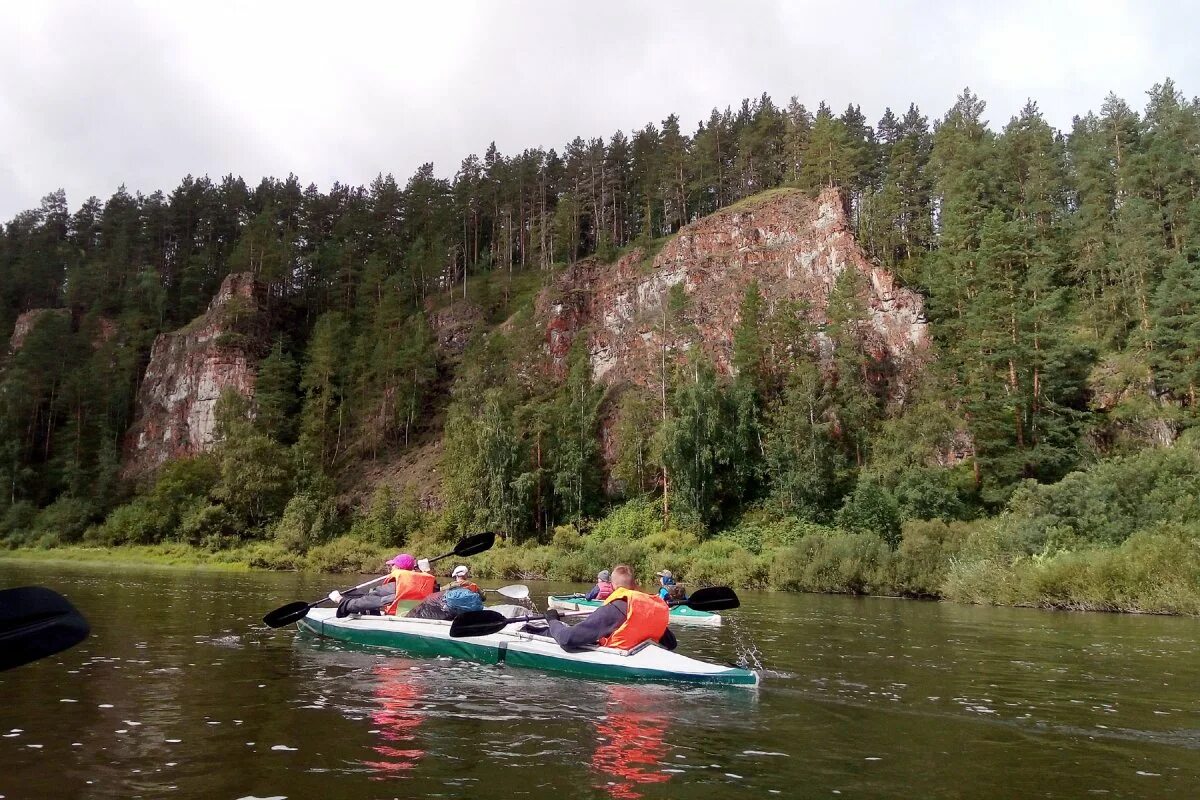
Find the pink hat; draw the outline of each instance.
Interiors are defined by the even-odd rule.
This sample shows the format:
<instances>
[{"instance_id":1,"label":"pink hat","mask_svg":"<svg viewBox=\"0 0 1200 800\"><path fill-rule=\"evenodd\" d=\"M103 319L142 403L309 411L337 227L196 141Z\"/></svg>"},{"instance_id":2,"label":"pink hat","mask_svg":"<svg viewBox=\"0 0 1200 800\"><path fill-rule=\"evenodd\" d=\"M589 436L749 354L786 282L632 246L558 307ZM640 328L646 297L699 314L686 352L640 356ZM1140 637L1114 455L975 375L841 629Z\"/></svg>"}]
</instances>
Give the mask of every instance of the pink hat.
<instances>
[{"instance_id":1,"label":"pink hat","mask_svg":"<svg viewBox=\"0 0 1200 800\"><path fill-rule=\"evenodd\" d=\"M414 557L407 553L401 553L385 563L400 569L411 570L416 566L416 561Z\"/></svg>"}]
</instances>

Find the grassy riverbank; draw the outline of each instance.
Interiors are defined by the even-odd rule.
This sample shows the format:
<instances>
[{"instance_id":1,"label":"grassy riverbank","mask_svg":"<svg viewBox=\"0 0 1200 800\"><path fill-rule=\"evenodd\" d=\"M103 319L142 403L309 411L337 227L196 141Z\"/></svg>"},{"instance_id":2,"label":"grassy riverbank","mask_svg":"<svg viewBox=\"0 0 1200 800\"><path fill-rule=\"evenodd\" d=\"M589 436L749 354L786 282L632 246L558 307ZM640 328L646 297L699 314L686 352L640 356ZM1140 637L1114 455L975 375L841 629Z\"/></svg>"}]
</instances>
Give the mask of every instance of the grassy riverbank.
<instances>
[{"instance_id":1,"label":"grassy riverbank","mask_svg":"<svg viewBox=\"0 0 1200 800\"><path fill-rule=\"evenodd\" d=\"M492 579L590 581L599 569L629 563L644 577L666 567L691 586L718 584L789 591L886 595L1041 608L1200 615L1200 437L1189 432L1176 445L1100 462L1053 485L1025 484L996 516L964 520L903 518L885 489L864 482L834 518L820 522L779 513L765 506L749 509L730 526L712 533L699 526L664 526L659 500L645 496L612 508L605 517L580 529L563 524L542 540L504 541L470 561L478 577ZM477 526L456 522L452 514L428 512L380 492L368 508L346 518L327 503L293 499L281 519L249 532L226 527L213 534L186 538L192 520L222 512L182 479L204 465L179 461L166 469L155 488L90 528L77 524L73 540L61 534L71 529L69 509L57 504L45 510L25 533L11 532L3 538L12 556L322 572L376 572L397 549L427 556L448 552L462 533ZM149 533L159 540L156 544L129 544Z\"/></svg>"},{"instance_id":2,"label":"grassy riverbank","mask_svg":"<svg viewBox=\"0 0 1200 800\"><path fill-rule=\"evenodd\" d=\"M631 503L619 508L585 536L568 526L558 528L550 544L500 542L490 551L470 560L477 576L485 579L590 581L597 571L617 563L632 563L643 577L668 567L690 585L725 584L746 588L945 599L958 602L1058 609L1200 615L1200 539L1195 528L1166 523L1136 534L1116 546L1045 546L1032 554L1013 516L973 522L913 521L905 524L895 549L877 536L761 515L747 517L737 528L702 541L694 534L676 529L664 530L653 503ZM3 552L5 558L133 563L245 570L250 569L374 573L394 550L345 535L299 554L269 542L255 542L215 551L179 542L151 546L23 548ZM432 531L414 536L403 548L426 556L451 550L454 537Z\"/></svg>"}]
</instances>

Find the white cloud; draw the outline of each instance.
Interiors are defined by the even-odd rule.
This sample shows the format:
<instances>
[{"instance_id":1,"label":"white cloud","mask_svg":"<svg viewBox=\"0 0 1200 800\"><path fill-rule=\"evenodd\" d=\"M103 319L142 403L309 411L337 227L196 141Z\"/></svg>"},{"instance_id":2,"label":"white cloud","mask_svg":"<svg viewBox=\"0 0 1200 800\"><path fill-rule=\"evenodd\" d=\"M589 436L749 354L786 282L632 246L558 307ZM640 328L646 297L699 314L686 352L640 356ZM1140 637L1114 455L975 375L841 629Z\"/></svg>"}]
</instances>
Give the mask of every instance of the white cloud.
<instances>
[{"instance_id":1,"label":"white cloud","mask_svg":"<svg viewBox=\"0 0 1200 800\"><path fill-rule=\"evenodd\" d=\"M987 102L993 124L1001 125L1032 97L1054 125L1066 128L1072 116L1096 108L1111 89L1139 108L1149 86L1170 74L1187 93L1200 90L1200 61L1190 40L1200 14L1191 4L1016 2L1004 4L905 0L866 8L830 2L529 2L503 3L136 3L10 3L0 27L0 220L35 205L46 192L63 185L73 207L93 193L105 199L122 181L134 190L172 189L184 174L241 174L252 184L264 175L295 173L304 181L366 183L378 172L393 172L402 181L423 161L434 161L440 174L453 175L461 158L495 140L503 153L534 146L561 147L573 136L606 136L678 113L689 132L709 111L767 91L781 104L794 94L811 107L825 98L837 111L856 101L871 120L916 101L930 116L940 116L967 84Z\"/></svg>"}]
</instances>

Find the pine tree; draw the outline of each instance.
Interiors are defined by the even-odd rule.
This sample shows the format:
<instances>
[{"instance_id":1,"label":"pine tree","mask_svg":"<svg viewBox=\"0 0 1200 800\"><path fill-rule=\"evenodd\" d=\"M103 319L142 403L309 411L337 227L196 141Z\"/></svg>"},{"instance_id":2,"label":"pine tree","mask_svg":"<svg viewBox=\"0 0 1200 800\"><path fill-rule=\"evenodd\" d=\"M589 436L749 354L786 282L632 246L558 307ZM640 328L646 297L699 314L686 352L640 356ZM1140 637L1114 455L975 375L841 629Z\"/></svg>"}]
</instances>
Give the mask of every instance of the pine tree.
<instances>
[{"instance_id":1,"label":"pine tree","mask_svg":"<svg viewBox=\"0 0 1200 800\"><path fill-rule=\"evenodd\" d=\"M293 442L295 427L295 414L299 406L297 394L297 369L294 359L283 347L282 339L277 337L268 356L262 360L258 366L254 398L255 414L255 427L276 441L286 444Z\"/></svg>"},{"instance_id":2,"label":"pine tree","mask_svg":"<svg viewBox=\"0 0 1200 800\"><path fill-rule=\"evenodd\" d=\"M347 431L347 408L343 401L348 377L346 354L350 348L350 328L347 319L339 312L329 312L321 316L314 328L301 378L301 388L305 396L301 420L301 446L312 454L317 463L325 467L331 466L343 452L344 445L343 436Z\"/></svg>"},{"instance_id":3,"label":"pine tree","mask_svg":"<svg viewBox=\"0 0 1200 800\"><path fill-rule=\"evenodd\" d=\"M835 117L823 102L819 107L815 117L804 161L799 174L799 187L814 195L824 188L839 186L849 188L854 179L857 155L844 123Z\"/></svg>"}]
</instances>

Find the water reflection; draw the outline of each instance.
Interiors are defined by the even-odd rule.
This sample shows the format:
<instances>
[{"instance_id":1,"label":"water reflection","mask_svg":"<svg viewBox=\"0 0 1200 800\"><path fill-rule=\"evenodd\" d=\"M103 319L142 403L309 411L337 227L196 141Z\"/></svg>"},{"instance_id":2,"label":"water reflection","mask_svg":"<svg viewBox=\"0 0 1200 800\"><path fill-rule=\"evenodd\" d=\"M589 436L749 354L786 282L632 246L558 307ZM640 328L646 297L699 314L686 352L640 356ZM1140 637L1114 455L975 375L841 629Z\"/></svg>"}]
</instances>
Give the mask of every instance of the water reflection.
<instances>
[{"instance_id":1,"label":"water reflection","mask_svg":"<svg viewBox=\"0 0 1200 800\"><path fill-rule=\"evenodd\" d=\"M640 788L648 784L665 783L672 776L660 770L669 746L665 740L671 718L664 704L662 694L641 686L614 686L608 688L604 715L596 720L596 731L602 743L597 747L591 765L601 778L597 786L616 800L637 800L643 796Z\"/></svg>"},{"instance_id":2,"label":"water reflection","mask_svg":"<svg viewBox=\"0 0 1200 800\"><path fill-rule=\"evenodd\" d=\"M371 778L377 780L408 777L408 773L417 766L425 751L415 746L422 716L417 707L423 693L423 686L418 672L411 670L405 661L399 665L383 663L376 665L373 672L377 680L374 691L379 707L368 715L377 728L381 742L373 746L373 750L380 755L380 760L364 760L363 765L379 772Z\"/></svg>"}]
</instances>

